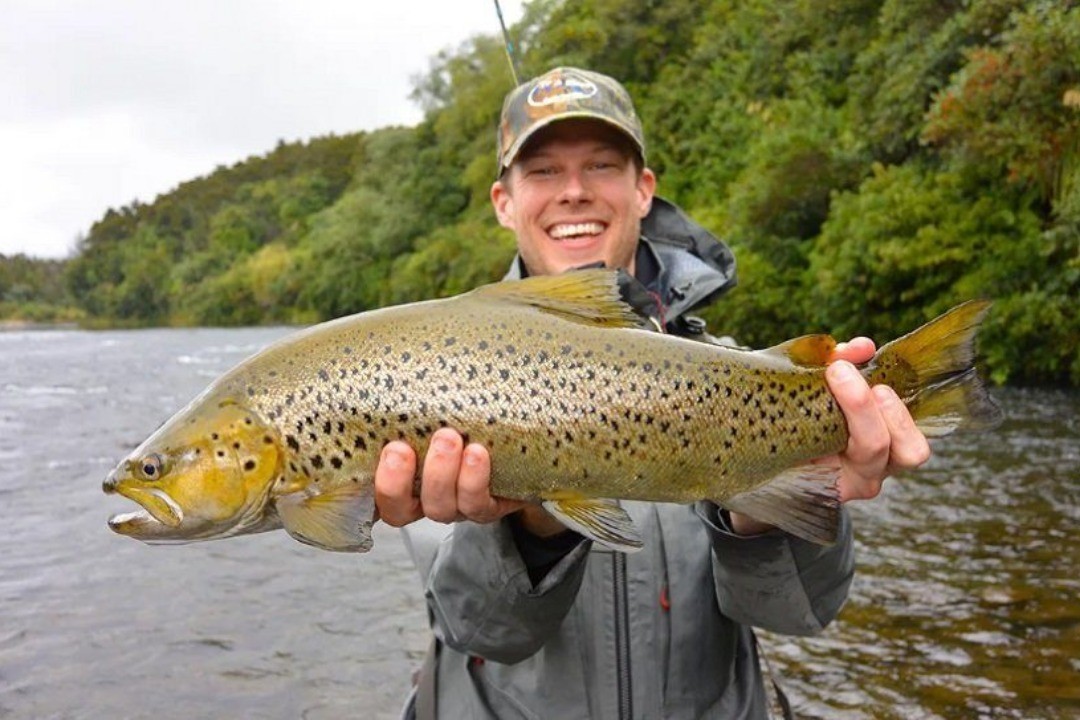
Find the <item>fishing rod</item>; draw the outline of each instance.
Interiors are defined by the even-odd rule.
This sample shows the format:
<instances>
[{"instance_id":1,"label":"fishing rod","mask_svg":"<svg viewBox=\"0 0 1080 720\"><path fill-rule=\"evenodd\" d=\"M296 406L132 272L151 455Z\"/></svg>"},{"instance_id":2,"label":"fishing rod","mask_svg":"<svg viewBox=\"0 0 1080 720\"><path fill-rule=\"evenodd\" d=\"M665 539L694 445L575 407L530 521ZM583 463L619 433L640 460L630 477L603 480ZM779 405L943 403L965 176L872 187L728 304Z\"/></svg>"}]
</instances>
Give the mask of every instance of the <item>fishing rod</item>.
<instances>
[{"instance_id":1,"label":"fishing rod","mask_svg":"<svg viewBox=\"0 0 1080 720\"><path fill-rule=\"evenodd\" d=\"M516 58L516 53L505 23L499 0L494 0L494 4L502 32L507 60L514 81L515 87L520 84Z\"/></svg>"}]
</instances>

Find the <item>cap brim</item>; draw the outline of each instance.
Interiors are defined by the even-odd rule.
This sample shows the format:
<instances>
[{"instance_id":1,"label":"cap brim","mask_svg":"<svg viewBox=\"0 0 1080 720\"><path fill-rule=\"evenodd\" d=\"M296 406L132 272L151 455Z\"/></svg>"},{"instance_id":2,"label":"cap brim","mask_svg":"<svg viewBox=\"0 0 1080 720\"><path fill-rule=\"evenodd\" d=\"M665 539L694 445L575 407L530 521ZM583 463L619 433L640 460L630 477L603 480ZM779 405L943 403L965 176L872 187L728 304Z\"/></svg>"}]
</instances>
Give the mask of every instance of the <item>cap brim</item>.
<instances>
[{"instance_id":1,"label":"cap brim","mask_svg":"<svg viewBox=\"0 0 1080 720\"><path fill-rule=\"evenodd\" d=\"M528 141L532 137L539 131L557 122L572 119L590 119L602 122L618 130L630 140L644 162L645 152L643 145L634 135L628 127L611 119L611 118L595 112L587 111L569 111L542 119L529 128L529 130L518 137L507 152L503 154L499 169L500 174L509 167Z\"/></svg>"}]
</instances>

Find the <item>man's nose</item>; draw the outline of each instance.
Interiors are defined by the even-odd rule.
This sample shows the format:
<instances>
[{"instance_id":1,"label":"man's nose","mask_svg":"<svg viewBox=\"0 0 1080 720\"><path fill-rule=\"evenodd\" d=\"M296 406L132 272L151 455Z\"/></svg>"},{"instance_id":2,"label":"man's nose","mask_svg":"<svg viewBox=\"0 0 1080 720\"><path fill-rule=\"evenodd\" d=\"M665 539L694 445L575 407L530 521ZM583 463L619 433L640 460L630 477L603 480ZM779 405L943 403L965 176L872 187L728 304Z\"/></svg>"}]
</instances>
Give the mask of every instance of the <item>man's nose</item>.
<instances>
[{"instance_id":1,"label":"man's nose","mask_svg":"<svg viewBox=\"0 0 1080 720\"><path fill-rule=\"evenodd\" d=\"M592 196L591 190L584 176L581 172L572 171L565 173L565 177L560 196L560 201L576 203L589 200Z\"/></svg>"}]
</instances>

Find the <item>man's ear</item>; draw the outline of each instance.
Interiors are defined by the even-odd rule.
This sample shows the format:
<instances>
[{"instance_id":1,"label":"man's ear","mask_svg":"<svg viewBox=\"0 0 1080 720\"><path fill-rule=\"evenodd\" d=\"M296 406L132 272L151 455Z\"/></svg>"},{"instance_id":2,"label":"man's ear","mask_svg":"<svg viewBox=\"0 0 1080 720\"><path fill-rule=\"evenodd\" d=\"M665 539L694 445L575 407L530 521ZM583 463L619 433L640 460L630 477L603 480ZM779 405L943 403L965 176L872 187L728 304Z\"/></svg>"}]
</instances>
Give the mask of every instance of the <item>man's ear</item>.
<instances>
[{"instance_id":1,"label":"man's ear","mask_svg":"<svg viewBox=\"0 0 1080 720\"><path fill-rule=\"evenodd\" d=\"M657 180L655 175L652 170L644 167L637 182L637 188L640 218L644 218L649 213L657 184Z\"/></svg>"},{"instance_id":2,"label":"man's ear","mask_svg":"<svg viewBox=\"0 0 1080 720\"><path fill-rule=\"evenodd\" d=\"M510 192L504 184L502 180L498 180L493 183L490 192L490 197L497 219L501 226L511 230L515 230L513 215L513 198Z\"/></svg>"}]
</instances>

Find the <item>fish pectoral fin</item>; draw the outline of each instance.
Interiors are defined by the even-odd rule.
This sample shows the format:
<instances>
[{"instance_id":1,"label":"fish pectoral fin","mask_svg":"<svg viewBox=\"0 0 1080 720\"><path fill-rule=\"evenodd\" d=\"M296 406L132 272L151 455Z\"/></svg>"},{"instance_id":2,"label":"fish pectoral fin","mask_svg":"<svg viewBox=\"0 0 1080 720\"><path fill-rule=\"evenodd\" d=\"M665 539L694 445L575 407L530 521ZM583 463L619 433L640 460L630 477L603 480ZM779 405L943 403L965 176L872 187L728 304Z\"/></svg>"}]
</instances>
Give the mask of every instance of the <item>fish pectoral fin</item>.
<instances>
[{"instance_id":1,"label":"fish pectoral fin","mask_svg":"<svg viewBox=\"0 0 1080 720\"><path fill-rule=\"evenodd\" d=\"M755 352L760 354L784 357L795 365L806 367L821 367L827 365L837 344L836 340L830 335L826 334L810 334L789 340L777 345Z\"/></svg>"},{"instance_id":2,"label":"fish pectoral fin","mask_svg":"<svg viewBox=\"0 0 1080 720\"><path fill-rule=\"evenodd\" d=\"M647 319L637 313L621 298L617 272L605 269L584 269L556 275L531 277L526 279L489 284L472 291L471 295L530 305L543 312L554 314L571 321L591 326L615 328L622 327L642 328L648 324Z\"/></svg>"},{"instance_id":3,"label":"fish pectoral fin","mask_svg":"<svg viewBox=\"0 0 1080 720\"><path fill-rule=\"evenodd\" d=\"M839 525L840 501L837 483L841 470L840 465L808 464L784 471L761 486L718 503L729 510L745 514L759 521L776 526L797 537L822 545L828 545L836 542Z\"/></svg>"},{"instance_id":4,"label":"fish pectoral fin","mask_svg":"<svg viewBox=\"0 0 1080 720\"><path fill-rule=\"evenodd\" d=\"M577 496L546 499L543 503L543 507L567 527L603 546L616 551L628 553L640 550L643 545L642 537L630 517L616 500Z\"/></svg>"},{"instance_id":5,"label":"fish pectoral fin","mask_svg":"<svg viewBox=\"0 0 1080 720\"><path fill-rule=\"evenodd\" d=\"M314 494L303 491L282 495L276 499L276 508L286 531L299 541L326 550L344 552L367 552L372 546L371 530L375 519L375 503L373 491L370 485L357 483Z\"/></svg>"}]
</instances>

